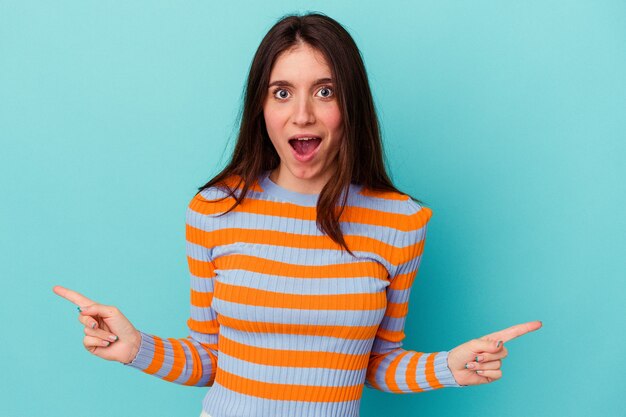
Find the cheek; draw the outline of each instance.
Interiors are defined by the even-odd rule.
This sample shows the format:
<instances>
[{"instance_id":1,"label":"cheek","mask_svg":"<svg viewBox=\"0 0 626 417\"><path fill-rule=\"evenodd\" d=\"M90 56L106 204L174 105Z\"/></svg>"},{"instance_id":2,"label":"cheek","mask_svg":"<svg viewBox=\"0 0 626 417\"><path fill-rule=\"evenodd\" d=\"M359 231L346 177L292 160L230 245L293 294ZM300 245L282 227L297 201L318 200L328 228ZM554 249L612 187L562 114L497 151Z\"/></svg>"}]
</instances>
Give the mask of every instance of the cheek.
<instances>
[{"instance_id":1,"label":"cheek","mask_svg":"<svg viewBox=\"0 0 626 417\"><path fill-rule=\"evenodd\" d=\"M329 110L325 115L325 122L326 126L331 133L338 139L342 134L342 119L341 114L338 107Z\"/></svg>"},{"instance_id":2,"label":"cheek","mask_svg":"<svg viewBox=\"0 0 626 417\"><path fill-rule=\"evenodd\" d=\"M279 111L278 111L270 106L266 106L263 111L263 115L268 133L272 141L279 135L281 130L285 123L285 116Z\"/></svg>"}]
</instances>

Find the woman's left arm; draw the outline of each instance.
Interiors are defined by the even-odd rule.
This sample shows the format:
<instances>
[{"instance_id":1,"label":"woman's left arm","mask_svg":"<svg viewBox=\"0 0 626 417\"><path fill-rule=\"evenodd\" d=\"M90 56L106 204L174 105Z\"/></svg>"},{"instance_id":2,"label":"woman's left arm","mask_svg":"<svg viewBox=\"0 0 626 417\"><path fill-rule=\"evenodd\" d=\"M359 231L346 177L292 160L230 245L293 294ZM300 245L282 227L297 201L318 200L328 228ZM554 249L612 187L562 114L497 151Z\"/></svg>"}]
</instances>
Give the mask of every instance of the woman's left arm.
<instances>
[{"instance_id":1,"label":"woman's left arm","mask_svg":"<svg viewBox=\"0 0 626 417\"><path fill-rule=\"evenodd\" d=\"M396 236L393 237L393 252L382 256L390 259L390 285L386 288L387 305L384 316L377 331L370 355L365 385L382 391L400 393L421 392L446 387L459 387L448 364L448 351L426 353L402 349L402 341L405 337L404 330L411 288L419 267L424 246L427 224L431 216L431 210L407 199L409 214L398 219Z\"/></svg>"},{"instance_id":2,"label":"woman's left arm","mask_svg":"<svg viewBox=\"0 0 626 417\"><path fill-rule=\"evenodd\" d=\"M449 351L425 353L402 349L402 341L405 337L404 329L408 307L410 291L421 261L428 221L431 216L431 210L409 200L415 211L408 218L408 224L412 225L412 237L409 245L399 249L403 255L401 260L393 271L387 291L387 307L381 323L377 331L369 361L365 384L369 387L384 391L398 393L421 392L446 387L456 387L489 383L502 377L501 361L508 355L504 343L514 338L538 329L543 325L537 321L517 325L462 344Z\"/></svg>"}]
</instances>

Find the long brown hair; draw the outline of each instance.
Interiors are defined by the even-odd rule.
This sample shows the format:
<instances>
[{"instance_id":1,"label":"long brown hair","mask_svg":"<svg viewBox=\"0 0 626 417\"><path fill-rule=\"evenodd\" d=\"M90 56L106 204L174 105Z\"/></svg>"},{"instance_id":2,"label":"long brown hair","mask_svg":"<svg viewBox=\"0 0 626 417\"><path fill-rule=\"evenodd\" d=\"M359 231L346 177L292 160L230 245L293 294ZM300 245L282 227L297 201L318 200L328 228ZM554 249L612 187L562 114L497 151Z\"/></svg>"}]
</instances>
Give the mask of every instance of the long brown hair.
<instances>
[{"instance_id":1,"label":"long brown hair","mask_svg":"<svg viewBox=\"0 0 626 417\"><path fill-rule=\"evenodd\" d=\"M319 13L301 15L287 15L280 19L263 38L254 56L248 75L238 136L231 160L223 170L199 189L200 191L216 185L225 186L235 202L225 214L243 202L249 190L262 172L277 168L281 161L268 136L263 115L263 104L267 93L271 70L278 56L283 52L301 43L306 43L323 54L331 70L342 118L344 136L341 140L337 158L337 171L334 176L322 189L317 202L317 224L319 229L326 234L341 247L352 253L347 246L338 221L347 203L348 192L341 192L352 184L357 184L372 190L399 192L392 183L385 169L379 125L365 68L359 50L349 33L334 19ZM239 179L229 186L226 180L233 176Z\"/></svg>"}]
</instances>

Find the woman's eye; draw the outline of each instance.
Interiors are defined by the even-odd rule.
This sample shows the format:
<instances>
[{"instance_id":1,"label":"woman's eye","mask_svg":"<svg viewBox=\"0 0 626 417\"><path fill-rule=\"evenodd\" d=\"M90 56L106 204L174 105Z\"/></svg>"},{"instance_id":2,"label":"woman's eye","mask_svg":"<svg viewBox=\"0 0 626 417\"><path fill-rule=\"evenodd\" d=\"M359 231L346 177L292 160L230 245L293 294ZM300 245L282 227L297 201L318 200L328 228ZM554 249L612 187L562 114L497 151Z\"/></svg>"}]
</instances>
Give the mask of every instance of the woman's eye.
<instances>
[{"instance_id":1,"label":"woman's eye","mask_svg":"<svg viewBox=\"0 0 626 417\"><path fill-rule=\"evenodd\" d=\"M319 90L318 91L321 97L326 98L330 97L333 95L333 91L331 88L327 87L324 87Z\"/></svg>"},{"instance_id":2,"label":"woman's eye","mask_svg":"<svg viewBox=\"0 0 626 417\"><path fill-rule=\"evenodd\" d=\"M289 97L289 93L287 90L281 89L277 89L279 90L275 90L274 95L275 98L281 99L285 99Z\"/></svg>"}]
</instances>

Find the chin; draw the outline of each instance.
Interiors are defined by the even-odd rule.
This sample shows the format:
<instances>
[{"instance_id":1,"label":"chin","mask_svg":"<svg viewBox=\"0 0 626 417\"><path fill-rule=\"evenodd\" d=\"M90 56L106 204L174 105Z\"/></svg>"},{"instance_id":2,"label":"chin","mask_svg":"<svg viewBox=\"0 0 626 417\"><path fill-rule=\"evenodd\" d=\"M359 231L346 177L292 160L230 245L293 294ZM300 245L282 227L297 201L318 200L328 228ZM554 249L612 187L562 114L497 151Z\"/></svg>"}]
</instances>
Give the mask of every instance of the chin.
<instances>
[{"instance_id":1,"label":"chin","mask_svg":"<svg viewBox=\"0 0 626 417\"><path fill-rule=\"evenodd\" d=\"M320 174L317 170L307 169L295 169L290 171L295 178L297 178L301 180L309 180L314 179L320 175Z\"/></svg>"}]
</instances>

